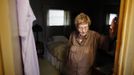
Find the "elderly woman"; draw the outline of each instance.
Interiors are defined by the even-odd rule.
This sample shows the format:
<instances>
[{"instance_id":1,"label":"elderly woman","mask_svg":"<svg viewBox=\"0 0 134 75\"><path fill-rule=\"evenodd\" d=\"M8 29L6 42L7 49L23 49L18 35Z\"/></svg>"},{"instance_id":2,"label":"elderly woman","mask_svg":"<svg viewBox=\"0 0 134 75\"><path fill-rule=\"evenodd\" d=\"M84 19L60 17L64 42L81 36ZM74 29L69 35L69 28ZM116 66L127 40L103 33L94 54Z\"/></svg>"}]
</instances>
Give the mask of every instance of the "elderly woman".
<instances>
[{"instance_id":1,"label":"elderly woman","mask_svg":"<svg viewBox=\"0 0 134 75\"><path fill-rule=\"evenodd\" d=\"M100 48L102 43L103 37L98 34L97 32L90 30L89 29L90 24L91 26L91 21L89 17L87 17L89 16L83 13L81 13L77 16L76 16L75 20L75 24L77 31L72 32L69 39L69 48L68 52L67 65L67 75L91 75L92 67L94 63L95 56L96 50L99 46Z\"/></svg>"}]
</instances>

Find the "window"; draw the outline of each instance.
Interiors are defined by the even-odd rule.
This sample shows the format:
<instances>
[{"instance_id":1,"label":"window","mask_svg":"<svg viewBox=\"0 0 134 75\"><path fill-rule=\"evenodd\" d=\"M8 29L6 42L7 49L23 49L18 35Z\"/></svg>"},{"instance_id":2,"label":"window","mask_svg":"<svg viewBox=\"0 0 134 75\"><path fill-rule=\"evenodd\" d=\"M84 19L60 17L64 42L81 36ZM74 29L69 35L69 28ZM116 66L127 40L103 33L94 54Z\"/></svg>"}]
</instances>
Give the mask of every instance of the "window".
<instances>
[{"instance_id":1,"label":"window","mask_svg":"<svg viewBox=\"0 0 134 75\"><path fill-rule=\"evenodd\" d=\"M69 11L61 10L49 10L48 13L47 17L48 15L47 24L49 26L65 26L69 25L70 21L70 16Z\"/></svg>"},{"instance_id":2,"label":"window","mask_svg":"<svg viewBox=\"0 0 134 75\"><path fill-rule=\"evenodd\" d=\"M109 13L111 14L107 14L106 19L106 23L107 25L111 25L112 19L115 17L117 17L117 14L113 13Z\"/></svg>"}]
</instances>

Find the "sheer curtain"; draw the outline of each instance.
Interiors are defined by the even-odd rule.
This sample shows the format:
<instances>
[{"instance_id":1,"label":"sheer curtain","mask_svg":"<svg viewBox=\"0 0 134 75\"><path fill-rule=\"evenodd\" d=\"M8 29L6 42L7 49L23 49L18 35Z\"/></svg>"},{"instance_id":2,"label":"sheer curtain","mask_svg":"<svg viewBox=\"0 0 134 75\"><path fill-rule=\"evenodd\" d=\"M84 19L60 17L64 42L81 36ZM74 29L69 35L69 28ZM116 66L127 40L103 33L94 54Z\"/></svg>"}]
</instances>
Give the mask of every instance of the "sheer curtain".
<instances>
[{"instance_id":1,"label":"sheer curtain","mask_svg":"<svg viewBox=\"0 0 134 75\"><path fill-rule=\"evenodd\" d=\"M18 18L19 30L19 34L21 38L22 52L22 56L24 68L24 75L37 75L41 74L39 72L39 67L37 55L35 44L35 43L32 30L32 25L34 24L32 24L35 19L36 19L33 13L29 3L29 0L17 0L17 8Z\"/></svg>"}]
</instances>

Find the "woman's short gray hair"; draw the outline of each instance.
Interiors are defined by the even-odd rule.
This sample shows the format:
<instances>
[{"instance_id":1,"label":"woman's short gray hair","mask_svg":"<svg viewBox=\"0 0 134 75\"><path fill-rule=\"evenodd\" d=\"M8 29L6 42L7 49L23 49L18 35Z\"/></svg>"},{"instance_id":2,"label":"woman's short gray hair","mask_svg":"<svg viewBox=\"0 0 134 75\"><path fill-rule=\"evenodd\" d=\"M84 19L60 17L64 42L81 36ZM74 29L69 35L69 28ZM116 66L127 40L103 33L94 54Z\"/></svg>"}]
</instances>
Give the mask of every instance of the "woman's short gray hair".
<instances>
[{"instance_id":1,"label":"woman's short gray hair","mask_svg":"<svg viewBox=\"0 0 134 75\"><path fill-rule=\"evenodd\" d=\"M80 14L76 16L75 20L75 24L76 28L78 25L88 23L89 27L91 25L91 21L88 15L84 14L85 13L80 13Z\"/></svg>"}]
</instances>

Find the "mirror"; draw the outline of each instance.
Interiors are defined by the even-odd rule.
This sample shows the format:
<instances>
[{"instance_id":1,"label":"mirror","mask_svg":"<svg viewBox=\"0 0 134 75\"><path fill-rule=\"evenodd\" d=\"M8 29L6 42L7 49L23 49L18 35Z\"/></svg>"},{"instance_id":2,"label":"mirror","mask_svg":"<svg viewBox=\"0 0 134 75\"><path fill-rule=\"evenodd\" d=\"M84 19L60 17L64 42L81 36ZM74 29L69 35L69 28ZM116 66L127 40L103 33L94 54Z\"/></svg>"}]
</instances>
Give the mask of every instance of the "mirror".
<instances>
[{"instance_id":1,"label":"mirror","mask_svg":"<svg viewBox=\"0 0 134 75\"><path fill-rule=\"evenodd\" d=\"M34 24L34 26L39 26L34 29L36 31L36 29L40 31L35 32L34 31L36 41L37 51L39 59L39 62L41 75L52 75L56 74L57 75L61 74L64 67L63 60L64 62L65 48L67 43L71 32L72 32L76 29L74 24L74 20L76 16L77 15L81 12L83 12L87 14L90 18L92 22L90 29L91 30L95 31L102 35L109 35L109 30L110 26L109 24L109 20L111 20L109 15L114 14L119 15L120 1L121 0L100 0L102 1L94 0L83 0L85 1L79 0L55 0L44 0L36 1L38 0L34 0L30 1L31 6L37 19L37 20ZM96 57L94 69L94 75L111 75L113 71L114 60L115 56L111 55L105 51L100 49L97 49L96 53ZM113 45L116 45L116 42L114 41L115 44Z\"/></svg>"}]
</instances>

